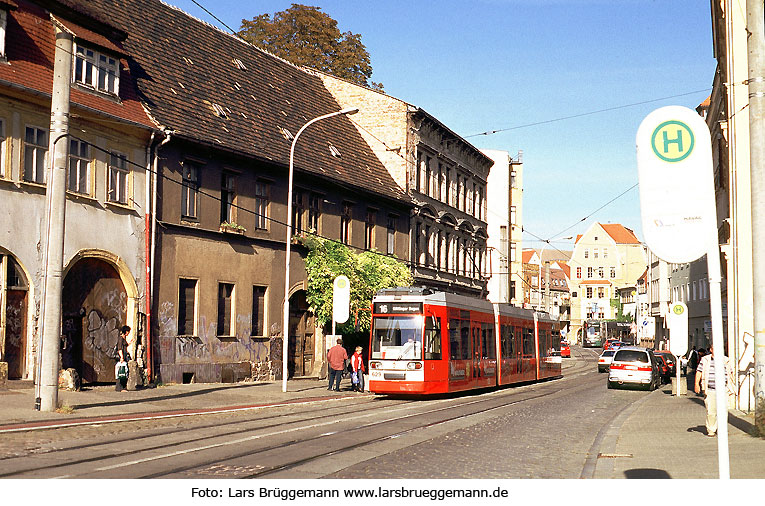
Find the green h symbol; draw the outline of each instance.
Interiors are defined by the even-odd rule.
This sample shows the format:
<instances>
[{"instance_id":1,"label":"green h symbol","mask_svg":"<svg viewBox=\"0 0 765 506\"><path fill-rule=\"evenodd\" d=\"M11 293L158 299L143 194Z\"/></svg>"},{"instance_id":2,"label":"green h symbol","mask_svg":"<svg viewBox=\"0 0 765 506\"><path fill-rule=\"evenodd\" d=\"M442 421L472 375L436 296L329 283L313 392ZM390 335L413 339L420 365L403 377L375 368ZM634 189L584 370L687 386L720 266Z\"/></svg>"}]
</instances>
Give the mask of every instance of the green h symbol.
<instances>
[{"instance_id":1,"label":"green h symbol","mask_svg":"<svg viewBox=\"0 0 765 506\"><path fill-rule=\"evenodd\" d=\"M677 144L678 151L682 153L683 151L683 147L682 130L678 129L677 132L677 137L674 139L669 139L667 131L665 129L662 133L664 146L664 151L666 154L669 150L669 144Z\"/></svg>"}]
</instances>

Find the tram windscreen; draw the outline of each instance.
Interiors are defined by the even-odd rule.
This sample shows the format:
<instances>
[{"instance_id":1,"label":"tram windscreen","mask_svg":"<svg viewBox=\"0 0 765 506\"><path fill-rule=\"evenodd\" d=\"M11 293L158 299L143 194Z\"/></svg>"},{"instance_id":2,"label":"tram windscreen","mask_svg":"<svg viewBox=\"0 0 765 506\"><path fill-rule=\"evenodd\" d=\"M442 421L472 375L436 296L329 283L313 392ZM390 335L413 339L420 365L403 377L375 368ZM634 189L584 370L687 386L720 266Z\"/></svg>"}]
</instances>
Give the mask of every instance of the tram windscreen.
<instances>
[{"instance_id":1,"label":"tram windscreen","mask_svg":"<svg viewBox=\"0 0 765 506\"><path fill-rule=\"evenodd\" d=\"M405 359L422 360L422 336L423 320L421 316L392 316L390 317L374 317L373 322L373 335L371 355L371 359L389 359L400 360Z\"/></svg>"}]
</instances>

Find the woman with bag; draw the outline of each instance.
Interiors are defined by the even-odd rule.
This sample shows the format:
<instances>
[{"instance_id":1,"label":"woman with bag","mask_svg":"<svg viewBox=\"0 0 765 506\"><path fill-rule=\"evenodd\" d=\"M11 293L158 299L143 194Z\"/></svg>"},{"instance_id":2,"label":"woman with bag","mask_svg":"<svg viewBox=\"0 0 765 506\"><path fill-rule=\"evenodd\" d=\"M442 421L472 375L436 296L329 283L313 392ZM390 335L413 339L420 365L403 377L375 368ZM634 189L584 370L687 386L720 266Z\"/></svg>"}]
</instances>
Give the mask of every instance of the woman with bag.
<instances>
[{"instance_id":1,"label":"woman with bag","mask_svg":"<svg viewBox=\"0 0 765 506\"><path fill-rule=\"evenodd\" d=\"M362 346L357 346L354 353L351 358L351 364L352 372L351 376L352 384L353 391L364 392L364 368L363 359L361 354L362 350Z\"/></svg>"}]
</instances>

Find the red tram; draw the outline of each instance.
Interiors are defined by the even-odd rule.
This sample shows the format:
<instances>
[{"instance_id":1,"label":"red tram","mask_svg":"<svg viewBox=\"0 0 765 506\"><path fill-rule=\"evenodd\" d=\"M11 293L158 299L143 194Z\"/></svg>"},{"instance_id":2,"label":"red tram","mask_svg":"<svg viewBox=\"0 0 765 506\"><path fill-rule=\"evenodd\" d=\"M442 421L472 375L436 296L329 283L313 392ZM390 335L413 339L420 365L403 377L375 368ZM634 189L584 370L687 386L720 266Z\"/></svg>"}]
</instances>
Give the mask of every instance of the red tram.
<instances>
[{"instance_id":1,"label":"red tram","mask_svg":"<svg viewBox=\"0 0 765 506\"><path fill-rule=\"evenodd\" d=\"M397 288L380 291L373 299L371 336L369 351L369 391L381 394L436 394L540 380L561 375L559 323L547 314L445 292L434 292L420 288Z\"/></svg>"}]
</instances>

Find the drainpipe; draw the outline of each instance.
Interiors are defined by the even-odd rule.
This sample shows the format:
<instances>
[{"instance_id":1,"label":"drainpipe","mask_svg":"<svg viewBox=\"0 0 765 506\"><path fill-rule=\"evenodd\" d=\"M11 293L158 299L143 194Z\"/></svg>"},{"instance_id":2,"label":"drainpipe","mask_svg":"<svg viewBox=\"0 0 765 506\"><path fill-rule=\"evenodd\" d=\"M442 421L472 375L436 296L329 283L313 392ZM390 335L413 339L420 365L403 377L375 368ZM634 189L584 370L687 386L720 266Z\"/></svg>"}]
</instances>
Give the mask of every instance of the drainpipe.
<instances>
[{"instance_id":1,"label":"drainpipe","mask_svg":"<svg viewBox=\"0 0 765 506\"><path fill-rule=\"evenodd\" d=\"M152 165L151 152L155 137L155 132L152 131L149 143L146 148L146 165L144 202L145 216L145 255L144 259L145 265L145 306L146 322L144 330L147 362L146 360L147 379L151 380L150 344L151 299L151 285L150 281L151 271L149 264L151 236L150 235L150 223L152 210L149 204L150 200L151 184L150 174Z\"/></svg>"},{"instance_id":2,"label":"drainpipe","mask_svg":"<svg viewBox=\"0 0 765 506\"><path fill-rule=\"evenodd\" d=\"M149 183L149 177L147 177L147 187L151 186L151 199L150 212L146 213L147 255L147 272L146 281L147 295L146 299L147 329L146 333L147 339L146 347L147 359L147 377L150 383L153 378L153 342L151 330L151 307L153 298L155 251L156 250L157 198L158 165L159 153L160 148L171 140L170 131L164 130L165 138L154 149L154 153L153 162L150 158L148 163L153 166L151 181L151 185ZM151 219L151 225L148 223Z\"/></svg>"}]
</instances>

